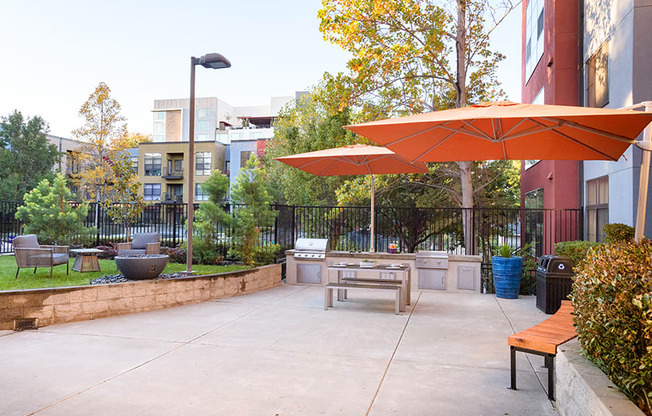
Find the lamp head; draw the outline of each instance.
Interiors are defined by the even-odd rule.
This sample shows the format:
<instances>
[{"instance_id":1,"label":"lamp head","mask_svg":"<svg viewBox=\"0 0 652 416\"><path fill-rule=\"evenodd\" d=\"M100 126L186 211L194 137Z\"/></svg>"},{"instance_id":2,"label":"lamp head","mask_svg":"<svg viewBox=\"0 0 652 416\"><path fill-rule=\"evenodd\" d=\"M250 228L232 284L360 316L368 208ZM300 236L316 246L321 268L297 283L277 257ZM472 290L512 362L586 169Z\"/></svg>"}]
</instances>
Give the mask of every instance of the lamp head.
<instances>
[{"instance_id":1,"label":"lamp head","mask_svg":"<svg viewBox=\"0 0 652 416\"><path fill-rule=\"evenodd\" d=\"M218 53L210 53L200 57L198 63L206 68L217 69L227 68L231 67L230 61L222 55Z\"/></svg>"}]
</instances>

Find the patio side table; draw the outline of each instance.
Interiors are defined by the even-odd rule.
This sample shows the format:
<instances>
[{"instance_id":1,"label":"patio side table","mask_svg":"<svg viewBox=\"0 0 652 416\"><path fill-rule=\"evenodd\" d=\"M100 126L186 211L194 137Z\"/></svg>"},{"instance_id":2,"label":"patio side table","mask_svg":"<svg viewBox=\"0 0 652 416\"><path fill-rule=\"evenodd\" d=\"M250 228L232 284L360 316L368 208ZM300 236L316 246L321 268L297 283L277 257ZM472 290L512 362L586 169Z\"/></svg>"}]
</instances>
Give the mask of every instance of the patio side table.
<instances>
[{"instance_id":1,"label":"patio side table","mask_svg":"<svg viewBox=\"0 0 652 416\"><path fill-rule=\"evenodd\" d=\"M97 255L104 251L97 249L71 249L70 252L76 254L75 261L72 270L80 272L84 272L101 271L98 260Z\"/></svg>"}]
</instances>

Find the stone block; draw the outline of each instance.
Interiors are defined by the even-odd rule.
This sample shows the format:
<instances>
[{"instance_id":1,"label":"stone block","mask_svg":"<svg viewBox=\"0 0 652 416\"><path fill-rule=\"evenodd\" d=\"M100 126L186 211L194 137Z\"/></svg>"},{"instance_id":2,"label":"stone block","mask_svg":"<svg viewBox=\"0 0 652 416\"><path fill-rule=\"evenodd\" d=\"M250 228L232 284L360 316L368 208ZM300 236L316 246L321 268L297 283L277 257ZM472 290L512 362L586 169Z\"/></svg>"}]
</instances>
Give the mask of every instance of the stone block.
<instances>
[{"instance_id":1,"label":"stone block","mask_svg":"<svg viewBox=\"0 0 652 416\"><path fill-rule=\"evenodd\" d=\"M184 303L182 304L190 303L194 300L193 291L183 291L181 292L177 292L176 295L176 301L179 303Z\"/></svg>"},{"instance_id":2,"label":"stone block","mask_svg":"<svg viewBox=\"0 0 652 416\"><path fill-rule=\"evenodd\" d=\"M53 305L54 311L54 315L55 319L70 319L75 316L83 314L82 305L81 303L76 303L74 304L65 304Z\"/></svg>"},{"instance_id":3,"label":"stone block","mask_svg":"<svg viewBox=\"0 0 652 416\"><path fill-rule=\"evenodd\" d=\"M64 292L62 293L54 293L45 298L43 302L43 305L52 305L65 304L70 303L70 292Z\"/></svg>"},{"instance_id":4,"label":"stone block","mask_svg":"<svg viewBox=\"0 0 652 416\"><path fill-rule=\"evenodd\" d=\"M164 293L162 294L156 294L155 297L155 301L156 305L163 306L173 306L177 304L176 298L176 294L172 293Z\"/></svg>"},{"instance_id":5,"label":"stone block","mask_svg":"<svg viewBox=\"0 0 652 416\"><path fill-rule=\"evenodd\" d=\"M225 295L225 290L223 285L215 285L211 287L210 292L210 298L213 299L220 299L224 297Z\"/></svg>"},{"instance_id":6,"label":"stone block","mask_svg":"<svg viewBox=\"0 0 652 416\"><path fill-rule=\"evenodd\" d=\"M87 288L82 288L74 290L70 294L70 303L82 303L91 302L97 300L97 292L98 292L96 287L91 287Z\"/></svg>"},{"instance_id":7,"label":"stone block","mask_svg":"<svg viewBox=\"0 0 652 416\"><path fill-rule=\"evenodd\" d=\"M102 300L117 299L123 297L123 289L122 285L108 285L104 286L97 286L97 299Z\"/></svg>"},{"instance_id":8,"label":"stone block","mask_svg":"<svg viewBox=\"0 0 652 416\"><path fill-rule=\"evenodd\" d=\"M6 308L0 309L0 322L10 322L11 324L10 329L13 329L13 321L14 319L23 317L23 307L15 307L13 308Z\"/></svg>"},{"instance_id":9,"label":"stone block","mask_svg":"<svg viewBox=\"0 0 652 416\"><path fill-rule=\"evenodd\" d=\"M112 312L131 311L134 307L134 299L130 297L126 298L122 298L109 300L109 310Z\"/></svg>"},{"instance_id":10,"label":"stone block","mask_svg":"<svg viewBox=\"0 0 652 416\"><path fill-rule=\"evenodd\" d=\"M145 296L147 293L146 286L141 283L143 282L137 282L133 283L122 283L123 289L123 297L132 297Z\"/></svg>"},{"instance_id":11,"label":"stone block","mask_svg":"<svg viewBox=\"0 0 652 416\"><path fill-rule=\"evenodd\" d=\"M23 318L36 318L40 321L48 321L52 319L54 315L54 308L51 304L47 306L33 307L25 307L23 310Z\"/></svg>"},{"instance_id":12,"label":"stone block","mask_svg":"<svg viewBox=\"0 0 652 416\"><path fill-rule=\"evenodd\" d=\"M155 305L155 295L149 295L145 296L133 297L133 304L134 308L149 308Z\"/></svg>"},{"instance_id":13,"label":"stone block","mask_svg":"<svg viewBox=\"0 0 652 416\"><path fill-rule=\"evenodd\" d=\"M97 301L85 302L82 303L82 312L85 314L91 314L95 316L99 314L109 312L109 301L99 301L95 300Z\"/></svg>"}]
</instances>

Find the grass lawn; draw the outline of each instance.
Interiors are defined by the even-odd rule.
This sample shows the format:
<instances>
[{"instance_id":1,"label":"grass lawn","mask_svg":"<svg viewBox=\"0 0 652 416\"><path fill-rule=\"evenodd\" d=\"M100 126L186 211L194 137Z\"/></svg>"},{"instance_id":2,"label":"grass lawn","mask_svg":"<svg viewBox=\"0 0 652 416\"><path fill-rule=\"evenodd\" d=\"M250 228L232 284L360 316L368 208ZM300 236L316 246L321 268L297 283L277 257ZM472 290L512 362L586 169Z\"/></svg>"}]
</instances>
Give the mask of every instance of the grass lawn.
<instances>
[{"instance_id":1,"label":"grass lawn","mask_svg":"<svg viewBox=\"0 0 652 416\"><path fill-rule=\"evenodd\" d=\"M34 275L34 269L22 268L19 273L18 278L15 278L17 267L15 257L11 255L1 255L0 260L0 290L8 290L42 288L84 285L88 285L91 280L101 276L119 274L114 260L99 260L101 271L80 273L72 270L74 258L69 259L70 274L66 276L66 269L65 264L53 267L53 279L50 279L50 268L38 268ZM239 265L229 266L193 265L193 272L198 275L218 273L246 269L247 267ZM163 273L173 273L186 270L186 264L168 263Z\"/></svg>"}]
</instances>

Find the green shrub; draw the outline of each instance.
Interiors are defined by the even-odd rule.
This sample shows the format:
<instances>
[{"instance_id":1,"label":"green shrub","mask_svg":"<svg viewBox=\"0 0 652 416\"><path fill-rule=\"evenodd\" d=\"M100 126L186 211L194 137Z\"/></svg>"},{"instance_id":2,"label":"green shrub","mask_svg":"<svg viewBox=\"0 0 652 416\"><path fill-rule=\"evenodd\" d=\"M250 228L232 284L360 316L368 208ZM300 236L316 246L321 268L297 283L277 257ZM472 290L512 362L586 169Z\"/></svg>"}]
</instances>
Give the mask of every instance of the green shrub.
<instances>
[{"instance_id":1,"label":"green shrub","mask_svg":"<svg viewBox=\"0 0 652 416\"><path fill-rule=\"evenodd\" d=\"M648 239L638 243L618 243L596 247L590 252L585 262L576 268L572 299L575 310L575 323L581 344L587 356L603 370L615 384L637 404L648 415L652 415L652 245Z\"/></svg>"},{"instance_id":2,"label":"green shrub","mask_svg":"<svg viewBox=\"0 0 652 416\"><path fill-rule=\"evenodd\" d=\"M606 243L629 242L634 241L635 233L635 229L632 227L624 224L618 223L614 223L612 224L606 224L603 229L606 235L605 240Z\"/></svg>"},{"instance_id":3,"label":"green shrub","mask_svg":"<svg viewBox=\"0 0 652 416\"><path fill-rule=\"evenodd\" d=\"M519 294L524 295L536 295L536 273L537 263L534 257L528 254L523 254L523 265L521 283L520 287Z\"/></svg>"},{"instance_id":4,"label":"green shrub","mask_svg":"<svg viewBox=\"0 0 652 416\"><path fill-rule=\"evenodd\" d=\"M585 241L569 241L567 242L562 242L556 243L554 247L555 255L559 256L568 257L572 259L575 265L577 265L586 258L588 253L591 248L597 247L601 245L601 243Z\"/></svg>"},{"instance_id":5,"label":"green shrub","mask_svg":"<svg viewBox=\"0 0 652 416\"><path fill-rule=\"evenodd\" d=\"M253 250L253 260L255 265L258 266L275 263L281 248L280 244L271 244L271 245L255 247Z\"/></svg>"},{"instance_id":6,"label":"green shrub","mask_svg":"<svg viewBox=\"0 0 652 416\"><path fill-rule=\"evenodd\" d=\"M79 245L87 244L91 240L94 229L90 229L84 226L83 223L89 209L87 204L82 204L74 207L70 202L72 194L66 185L66 178L59 174L51 181L45 178L33 189L24 195L24 205L18 207L15 215L17 219L23 221L23 234L37 234L40 244Z\"/></svg>"}]
</instances>

